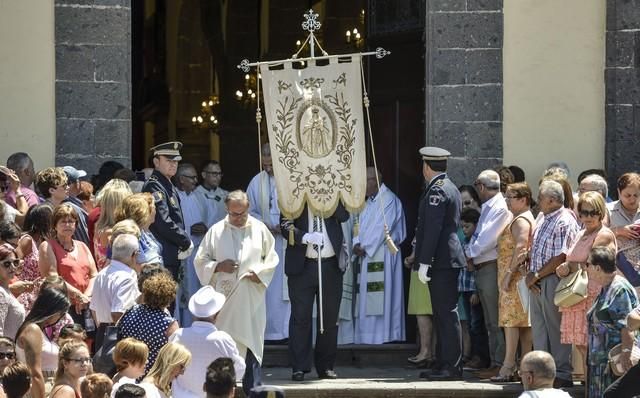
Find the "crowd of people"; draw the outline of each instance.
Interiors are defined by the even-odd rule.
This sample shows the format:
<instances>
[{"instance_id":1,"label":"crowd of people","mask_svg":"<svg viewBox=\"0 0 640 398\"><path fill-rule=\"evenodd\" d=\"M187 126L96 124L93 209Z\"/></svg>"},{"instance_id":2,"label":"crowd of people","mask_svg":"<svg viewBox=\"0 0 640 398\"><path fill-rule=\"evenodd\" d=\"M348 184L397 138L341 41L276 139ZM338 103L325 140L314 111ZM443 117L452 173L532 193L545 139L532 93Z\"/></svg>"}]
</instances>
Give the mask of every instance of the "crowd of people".
<instances>
[{"instance_id":1,"label":"crowd of people","mask_svg":"<svg viewBox=\"0 0 640 398\"><path fill-rule=\"evenodd\" d=\"M493 382L521 381L527 390L549 390L573 386L575 377L584 377L587 397L640 395L635 377L640 373L636 332L640 327L640 175L630 172L617 178L617 201L611 201L604 171L595 169L582 172L574 191L566 164L551 165L537 182L537 198L520 168L500 166L480 172L473 184L456 186L446 175L448 151L430 146L420 149L425 183L414 234L406 230L403 206L373 166L366 170L366 201L360 213L349 213L340 203L332 214L320 217L306 207L296 219L281 216L269 145L261 147L262 171L253 178L245 191L221 189L222 168L213 160L198 170L191 164L181 163L180 142L170 142L152 148L153 167L137 174L116 162L106 162L89 183L87 173L70 166L45 168L36 173L32 159L25 153L12 154L0 171L0 371L7 397L150 397L233 396L238 381L246 395L263 392L261 370L265 341L288 345L293 381L303 381L314 366L319 379L337 379L334 367L338 344L378 344L406 340L405 314L417 316L418 353L407 360L428 380L462 380L464 367ZM413 252L403 260L399 247L407 237L413 237ZM561 297L558 286L578 289L581 282L584 293ZM411 268L408 297L404 296L403 267ZM612 361L608 353L617 346L619 353Z\"/></svg>"}]
</instances>

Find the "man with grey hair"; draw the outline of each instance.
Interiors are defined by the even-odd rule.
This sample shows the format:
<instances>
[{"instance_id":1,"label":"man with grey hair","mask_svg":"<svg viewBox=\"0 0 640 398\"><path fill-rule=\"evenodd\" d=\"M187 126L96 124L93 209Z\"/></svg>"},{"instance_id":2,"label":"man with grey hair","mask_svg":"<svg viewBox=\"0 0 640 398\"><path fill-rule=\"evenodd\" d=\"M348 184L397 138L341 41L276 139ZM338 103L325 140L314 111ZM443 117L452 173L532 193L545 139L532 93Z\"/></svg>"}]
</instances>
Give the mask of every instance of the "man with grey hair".
<instances>
[{"instance_id":1,"label":"man with grey hair","mask_svg":"<svg viewBox=\"0 0 640 398\"><path fill-rule=\"evenodd\" d=\"M29 207L33 206L40 203L38 196L31 188L36 178L36 174L33 161L27 153L21 152L17 152L9 156L6 162L6 167L14 171L18 177L21 183L21 189L19 195L23 195ZM5 202L14 208L16 208L16 193L8 189L5 196Z\"/></svg>"},{"instance_id":2,"label":"man with grey hair","mask_svg":"<svg viewBox=\"0 0 640 398\"><path fill-rule=\"evenodd\" d=\"M265 224L249 214L250 203L247 194L240 190L229 192L225 202L228 216L212 226L204 237L198 249L194 262L195 270L202 285L210 285L226 296L226 301L219 313L215 326L230 334L236 342L240 355L245 356L246 370L243 379L243 388L247 396L252 388L261 384L261 365L264 348L264 336L267 320L265 295L279 260L275 248L275 239Z\"/></svg>"},{"instance_id":3,"label":"man with grey hair","mask_svg":"<svg viewBox=\"0 0 640 398\"><path fill-rule=\"evenodd\" d=\"M137 284L137 276L142 266L136 261L139 250L139 241L136 236L129 234L123 234L117 236L113 241L111 246L112 256L110 263L97 274L94 284L93 294L91 298L90 307L94 315L98 329L96 340L96 348L100 348L106 327L118 321L124 312L135 304L140 293Z\"/></svg>"},{"instance_id":4,"label":"man with grey hair","mask_svg":"<svg viewBox=\"0 0 640 398\"><path fill-rule=\"evenodd\" d=\"M606 180L602 176L595 174L591 174L583 178L579 185L579 193L581 194L585 192L595 191L600 193L606 201L608 194L608 185Z\"/></svg>"},{"instance_id":5,"label":"man with grey hair","mask_svg":"<svg viewBox=\"0 0 640 398\"><path fill-rule=\"evenodd\" d=\"M531 291L530 310L534 349L546 351L552 354L557 363L557 377L554 383L556 387L569 387L573 385L572 379L571 344L561 344L560 335L561 315L558 308L554 303L555 290L559 280L555 272L556 268L565 261L567 251L572 245L579 230L579 226L571 210L563 207L564 195L562 186L557 182L550 180L543 180L539 188L538 202L543 218L538 224L533 236L530 253L530 270L526 277L526 283Z\"/></svg>"},{"instance_id":6,"label":"man with grey hair","mask_svg":"<svg viewBox=\"0 0 640 398\"><path fill-rule=\"evenodd\" d=\"M481 374L481 377L489 377L497 375L505 354L505 344L504 335L498 323L498 310L497 259L497 244L499 236L512 219L505 200L500 191L500 176L495 170L484 170L477 177L474 186L482 203L481 213L476 230L471 239L470 244L466 247L465 254L469 261L468 270L476 270L476 287L482 306L485 324L489 337L489 350L491 361L491 366L488 372Z\"/></svg>"},{"instance_id":7,"label":"man with grey hair","mask_svg":"<svg viewBox=\"0 0 640 398\"><path fill-rule=\"evenodd\" d=\"M571 396L565 391L553 388L556 370L554 359L549 353L542 351L531 351L524 356L521 361L519 373L525 390L518 398L550 397L567 398Z\"/></svg>"}]
</instances>

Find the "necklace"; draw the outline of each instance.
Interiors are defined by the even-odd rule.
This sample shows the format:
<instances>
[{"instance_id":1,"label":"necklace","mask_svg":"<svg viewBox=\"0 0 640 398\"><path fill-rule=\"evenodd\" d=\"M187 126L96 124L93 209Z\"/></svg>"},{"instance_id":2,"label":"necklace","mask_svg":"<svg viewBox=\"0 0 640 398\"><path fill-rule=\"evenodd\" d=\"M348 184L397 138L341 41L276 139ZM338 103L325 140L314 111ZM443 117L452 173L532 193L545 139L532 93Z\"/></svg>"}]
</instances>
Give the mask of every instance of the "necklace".
<instances>
[{"instance_id":1,"label":"necklace","mask_svg":"<svg viewBox=\"0 0 640 398\"><path fill-rule=\"evenodd\" d=\"M58 244L62 247L65 252L70 253L74 251L75 249L75 244L73 240L71 242L71 248L69 249L66 248L64 244L63 245L57 237L56 236L56 240Z\"/></svg>"}]
</instances>

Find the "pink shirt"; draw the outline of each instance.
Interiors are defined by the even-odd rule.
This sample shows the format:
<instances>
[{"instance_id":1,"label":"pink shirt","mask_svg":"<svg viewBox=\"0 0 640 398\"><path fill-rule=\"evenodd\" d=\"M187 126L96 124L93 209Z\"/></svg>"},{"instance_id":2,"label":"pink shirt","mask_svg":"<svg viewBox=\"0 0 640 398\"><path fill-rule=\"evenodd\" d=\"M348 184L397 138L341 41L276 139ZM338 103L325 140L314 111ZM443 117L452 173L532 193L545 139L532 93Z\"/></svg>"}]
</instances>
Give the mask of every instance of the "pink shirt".
<instances>
[{"instance_id":1,"label":"pink shirt","mask_svg":"<svg viewBox=\"0 0 640 398\"><path fill-rule=\"evenodd\" d=\"M20 189L25 198L27 202L29 207L35 206L41 202L35 192L28 187L22 185ZM7 191L5 198L5 202L16 209L16 201L15 192L11 191Z\"/></svg>"}]
</instances>

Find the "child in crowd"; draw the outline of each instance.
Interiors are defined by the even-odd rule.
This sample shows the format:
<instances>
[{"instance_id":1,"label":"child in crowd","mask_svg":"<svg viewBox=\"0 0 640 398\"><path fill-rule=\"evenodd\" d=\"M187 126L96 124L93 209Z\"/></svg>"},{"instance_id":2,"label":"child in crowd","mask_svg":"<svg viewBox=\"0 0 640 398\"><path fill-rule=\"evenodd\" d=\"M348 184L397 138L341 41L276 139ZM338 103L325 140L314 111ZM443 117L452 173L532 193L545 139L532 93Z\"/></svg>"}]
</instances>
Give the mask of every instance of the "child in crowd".
<instances>
[{"instance_id":1,"label":"child in crowd","mask_svg":"<svg viewBox=\"0 0 640 398\"><path fill-rule=\"evenodd\" d=\"M22 398L28 393L31 387L31 374L28 367L22 363L15 363L5 367L0 376L2 379L4 392L7 398Z\"/></svg>"},{"instance_id":2,"label":"child in crowd","mask_svg":"<svg viewBox=\"0 0 640 398\"><path fill-rule=\"evenodd\" d=\"M136 380L144 375L149 352L148 348L146 344L134 338L125 338L117 343L113 352L113 358L117 372L113 379L114 384L111 396L113 397L120 386L126 384L136 384Z\"/></svg>"},{"instance_id":3,"label":"child in crowd","mask_svg":"<svg viewBox=\"0 0 640 398\"><path fill-rule=\"evenodd\" d=\"M112 397L117 398L146 398L146 392L143 388L138 385L134 384L122 384L117 390L114 388L115 393L112 392Z\"/></svg>"},{"instance_id":4,"label":"child in crowd","mask_svg":"<svg viewBox=\"0 0 640 398\"><path fill-rule=\"evenodd\" d=\"M113 382L108 376L102 373L95 373L86 376L82 381L80 386L81 396L83 398L107 398L111 396Z\"/></svg>"}]
</instances>

